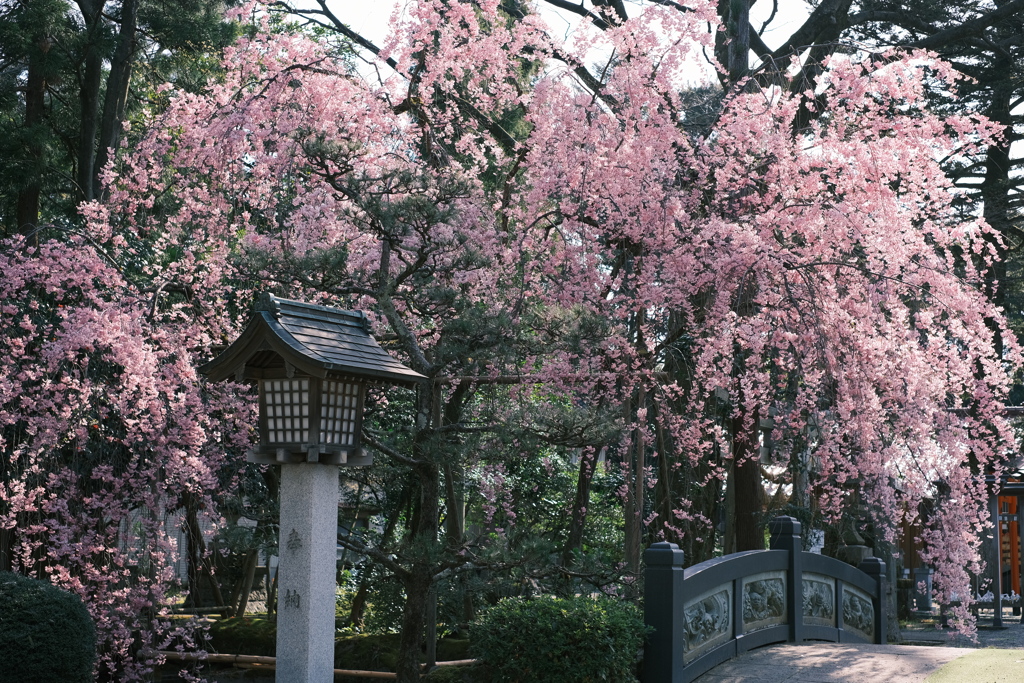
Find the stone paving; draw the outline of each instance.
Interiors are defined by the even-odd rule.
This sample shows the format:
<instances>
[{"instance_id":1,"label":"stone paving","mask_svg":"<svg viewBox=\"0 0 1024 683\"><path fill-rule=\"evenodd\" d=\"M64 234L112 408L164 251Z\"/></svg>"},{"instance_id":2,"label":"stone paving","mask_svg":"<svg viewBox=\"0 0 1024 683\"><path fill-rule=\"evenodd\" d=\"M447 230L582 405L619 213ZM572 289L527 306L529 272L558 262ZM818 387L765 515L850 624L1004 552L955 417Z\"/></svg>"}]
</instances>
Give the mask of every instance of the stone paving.
<instances>
[{"instance_id":1,"label":"stone paving","mask_svg":"<svg viewBox=\"0 0 1024 683\"><path fill-rule=\"evenodd\" d=\"M882 683L896 681L902 683L1017 683L1024 680L1024 624L1007 609L1004 613L1004 629L992 629L992 612L981 612L977 642L936 627L933 623L920 623L902 631L907 645L858 645L821 643L776 645L754 650L722 664L698 678L695 683Z\"/></svg>"},{"instance_id":2,"label":"stone paving","mask_svg":"<svg viewBox=\"0 0 1024 683\"><path fill-rule=\"evenodd\" d=\"M876 683L923 683L928 675L945 664L965 654L965 649L946 647L922 647L887 645L856 645L825 643L775 645L753 650L720 665L697 679L697 683Z\"/></svg>"}]
</instances>

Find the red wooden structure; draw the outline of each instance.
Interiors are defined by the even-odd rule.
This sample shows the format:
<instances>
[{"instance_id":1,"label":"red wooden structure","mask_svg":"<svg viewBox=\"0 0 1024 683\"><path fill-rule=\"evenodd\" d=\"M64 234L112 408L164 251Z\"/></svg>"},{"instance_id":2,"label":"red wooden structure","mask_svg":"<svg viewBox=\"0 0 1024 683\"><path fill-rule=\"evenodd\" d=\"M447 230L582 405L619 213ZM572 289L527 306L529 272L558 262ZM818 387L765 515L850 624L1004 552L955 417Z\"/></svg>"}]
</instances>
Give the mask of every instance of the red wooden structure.
<instances>
[{"instance_id":1,"label":"red wooden structure","mask_svg":"<svg viewBox=\"0 0 1024 683\"><path fill-rule=\"evenodd\" d=\"M1020 498L1016 495L1000 495L998 499L999 519L999 532L1002 575L1002 592L1007 595L1012 591L1021 596L1021 536L1020 519L1017 512L1021 509ZM1011 484L1020 484L1020 482L1007 482Z\"/></svg>"}]
</instances>

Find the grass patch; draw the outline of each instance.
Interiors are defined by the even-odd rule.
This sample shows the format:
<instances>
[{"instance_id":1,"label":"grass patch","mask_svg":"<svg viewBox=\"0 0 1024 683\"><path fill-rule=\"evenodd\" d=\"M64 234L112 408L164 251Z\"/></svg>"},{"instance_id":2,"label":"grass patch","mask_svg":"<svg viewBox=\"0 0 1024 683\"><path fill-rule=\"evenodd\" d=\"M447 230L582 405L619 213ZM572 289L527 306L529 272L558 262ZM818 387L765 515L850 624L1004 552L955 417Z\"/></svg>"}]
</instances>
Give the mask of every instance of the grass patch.
<instances>
[{"instance_id":1,"label":"grass patch","mask_svg":"<svg viewBox=\"0 0 1024 683\"><path fill-rule=\"evenodd\" d=\"M1022 679L1022 671L1024 671L1024 650L986 649L975 650L944 665L926 678L926 683L1019 683Z\"/></svg>"}]
</instances>

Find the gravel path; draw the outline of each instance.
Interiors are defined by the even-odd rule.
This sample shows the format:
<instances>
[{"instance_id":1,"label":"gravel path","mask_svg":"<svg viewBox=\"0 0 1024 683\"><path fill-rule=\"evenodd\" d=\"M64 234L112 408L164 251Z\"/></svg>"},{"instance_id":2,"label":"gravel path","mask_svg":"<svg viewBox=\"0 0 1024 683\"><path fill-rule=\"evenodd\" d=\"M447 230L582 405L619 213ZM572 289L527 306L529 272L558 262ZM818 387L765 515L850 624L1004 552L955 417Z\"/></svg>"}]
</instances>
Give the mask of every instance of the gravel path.
<instances>
[{"instance_id":1,"label":"gravel path","mask_svg":"<svg viewBox=\"0 0 1024 683\"><path fill-rule=\"evenodd\" d=\"M937 619L924 621L902 630L903 637L909 644L934 645L968 648L981 648L990 647L1002 649L1024 649L1024 626L1019 615L1014 615L1009 607L1003 610L1003 629L992 628L993 610L983 610L979 613L977 639L977 643L950 630L937 628Z\"/></svg>"}]
</instances>

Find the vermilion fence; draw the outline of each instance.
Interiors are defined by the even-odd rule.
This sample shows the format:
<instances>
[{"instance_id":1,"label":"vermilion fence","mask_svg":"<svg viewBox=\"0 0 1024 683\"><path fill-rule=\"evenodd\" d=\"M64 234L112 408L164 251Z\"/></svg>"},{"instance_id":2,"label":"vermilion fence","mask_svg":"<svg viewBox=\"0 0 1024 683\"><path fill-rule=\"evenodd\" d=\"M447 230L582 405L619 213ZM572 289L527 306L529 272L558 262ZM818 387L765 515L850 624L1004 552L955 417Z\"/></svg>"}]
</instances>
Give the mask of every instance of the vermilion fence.
<instances>
[{"instance_id":1,"label":"vermilion fence","mask_svg":"<svg viewBox=\"0 0 1024 683\"><path fill-rule=\"evenodd\" d=\"M645 622L653 629L645 648L644 683L688 683L718 664L752 648L778 642L827 641L884 643L886 637L885 564L877 558L868 558L857 568L836 559L802 551L800 522L790 517L778 517L770 522L770 550L742 552L715 559L684 569L683 552L673 543L655 543L645 552L646 570L644 593Z\"/></svg>"}]
</instances>

